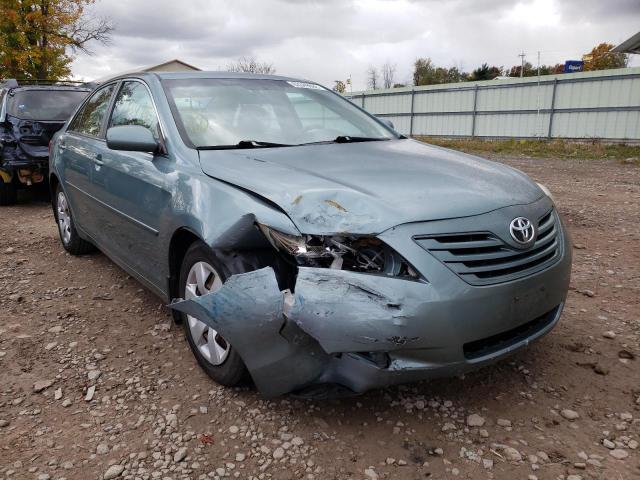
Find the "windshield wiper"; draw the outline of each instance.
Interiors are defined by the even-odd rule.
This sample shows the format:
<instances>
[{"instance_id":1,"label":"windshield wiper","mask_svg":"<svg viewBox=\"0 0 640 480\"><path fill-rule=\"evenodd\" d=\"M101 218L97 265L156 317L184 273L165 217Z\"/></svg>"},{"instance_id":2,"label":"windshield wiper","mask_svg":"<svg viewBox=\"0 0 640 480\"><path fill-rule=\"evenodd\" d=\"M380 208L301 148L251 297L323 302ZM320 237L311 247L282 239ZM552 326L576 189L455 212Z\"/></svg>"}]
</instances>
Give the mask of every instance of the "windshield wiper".
<instances>
[{"instance_id":1,"label":"windshield wiper","mask_svg":"<svg viewBox=\"0 0 640 480\"><path fill-rule=\"evenodd\" d=\"M333 143L353 143L360 142L379 141L383 141L390 140L390 138L380 137L371 137L355 136L341 135L336 137L332 140L326 140L322 141L310 142L299 144L302 145L326 144Z\"/></svg>"},{"instance_id":2,"label":"windshield wiper","mask_svg":"<svg viewBox=\"0 0 640 480\"><path fill-rule=\"evenodd\" d=\"M360 142L375 141L379 141L390 140L387 138L373 137L351 136L342 135L337 137L333 141L336 143L347 143Z\"/></svg>"},{"instance_id":3,"label":"windshield wiper","mask_svg":"<svg viewBox=\"0 0 640 480\"><path fill-rule=\"evenodd\" d=\"M229 145L201 146L197 147L198 150L206 150L229 149L243 149L258 148L281 147L288 147L296 145L261 141L251 140L240 140L237 144Z\"/></svg>"}]
</instances>

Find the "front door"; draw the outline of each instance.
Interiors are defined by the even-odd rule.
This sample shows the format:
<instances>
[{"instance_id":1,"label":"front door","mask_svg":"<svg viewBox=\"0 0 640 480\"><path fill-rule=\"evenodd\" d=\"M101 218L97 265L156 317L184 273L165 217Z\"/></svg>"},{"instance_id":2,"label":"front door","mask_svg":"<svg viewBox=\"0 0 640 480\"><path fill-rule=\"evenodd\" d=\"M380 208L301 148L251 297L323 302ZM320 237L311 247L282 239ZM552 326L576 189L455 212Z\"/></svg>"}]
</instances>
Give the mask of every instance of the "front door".
<instances>
[{"instance_id":1,"label":"front door","mask_svg":"<svg viewBox=\"0 0 640 480\"><path fill-rule=\"evenodd\" d=\"M128 152L111 150L103 143L101 151L102 164L93 177L93 188L102 206L105 229L110 235L101 242L108 252L124 262L140 276L161 292L166 282L162 266L167 260L160 257L160 243L162 239L162 224L171 200L171 187L170 180L174 163L163 153ZM107 128L128 125L139 125L149 128L159 142L163 143L157 113L148 88L142 81L130 80L123 82L116 95Z\"/></svg>"}]
</instances>

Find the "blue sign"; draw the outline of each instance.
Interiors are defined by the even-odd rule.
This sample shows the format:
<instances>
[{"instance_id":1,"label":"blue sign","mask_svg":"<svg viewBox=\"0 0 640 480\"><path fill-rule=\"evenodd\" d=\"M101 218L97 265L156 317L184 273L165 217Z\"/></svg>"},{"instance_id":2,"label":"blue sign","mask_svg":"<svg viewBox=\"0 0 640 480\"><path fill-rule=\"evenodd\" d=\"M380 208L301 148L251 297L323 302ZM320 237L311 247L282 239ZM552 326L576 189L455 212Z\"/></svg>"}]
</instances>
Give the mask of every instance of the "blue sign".
<instances>
[{"instance_id":1,"label":"blue sign","mask_svg":"<svg viewBox=\"0 0 640 480\"><path fill-rule=\"evenodd\" d=\"M583 71L584 67L584 62L581 60L567 60L564 66L563 73L572 73L579 72Z\"/></svg>"}]
</instances>

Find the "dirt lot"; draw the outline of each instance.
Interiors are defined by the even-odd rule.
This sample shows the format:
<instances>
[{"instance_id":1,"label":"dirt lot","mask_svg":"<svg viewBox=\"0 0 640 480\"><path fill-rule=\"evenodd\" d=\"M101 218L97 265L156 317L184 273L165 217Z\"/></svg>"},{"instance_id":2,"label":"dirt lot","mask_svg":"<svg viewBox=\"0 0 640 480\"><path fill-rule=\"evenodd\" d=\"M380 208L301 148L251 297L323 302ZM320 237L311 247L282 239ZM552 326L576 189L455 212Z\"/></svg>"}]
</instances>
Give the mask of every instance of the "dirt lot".
<instances>
[{"instance_id":1,"label":"dirt lot","mask_svg":"<svg viewBox=\"0 0 640 480\"><path fill-rule=\"evenodd\" d=\"M549 336L507 361L463 377L376 391L355 398L315 401L286 397L265 401L250 387L232 390L216 386L198 369L180 330L172 324L167 308L100 253L74 259L62 250L49 206L25 198L19 206L0 209L0 477L44 480L109 478L172 479L186 478L363 479L485 478L508 479L640 479L640 194L640 167L603 160L554 160L518 158L501 160L522 169L549 186L574 238L574 267L571 291L561 323Z\"/></svg>"}]
</instances>

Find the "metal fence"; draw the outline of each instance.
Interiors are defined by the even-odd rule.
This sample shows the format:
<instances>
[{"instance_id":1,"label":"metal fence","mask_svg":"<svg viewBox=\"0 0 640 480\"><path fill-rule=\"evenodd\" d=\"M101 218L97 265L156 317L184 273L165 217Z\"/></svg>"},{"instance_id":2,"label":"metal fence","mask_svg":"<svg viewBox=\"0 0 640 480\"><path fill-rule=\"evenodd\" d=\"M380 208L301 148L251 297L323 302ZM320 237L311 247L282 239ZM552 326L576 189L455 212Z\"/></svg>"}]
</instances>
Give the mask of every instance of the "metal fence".
<instances>
[{"instance_id":1,"label":"metal fence","mask_svg":"<svg viewBox=\"0 0 640 480\"><path fill-rule=\"evenodd\" d=\"M640 142L640 67L602 71L461 83L357 92L345 94L355 104L374 114L391 120L399 132L408 135L427 136L503 138L543 138L598 139Z\"/></svg>"}]
</instances>

